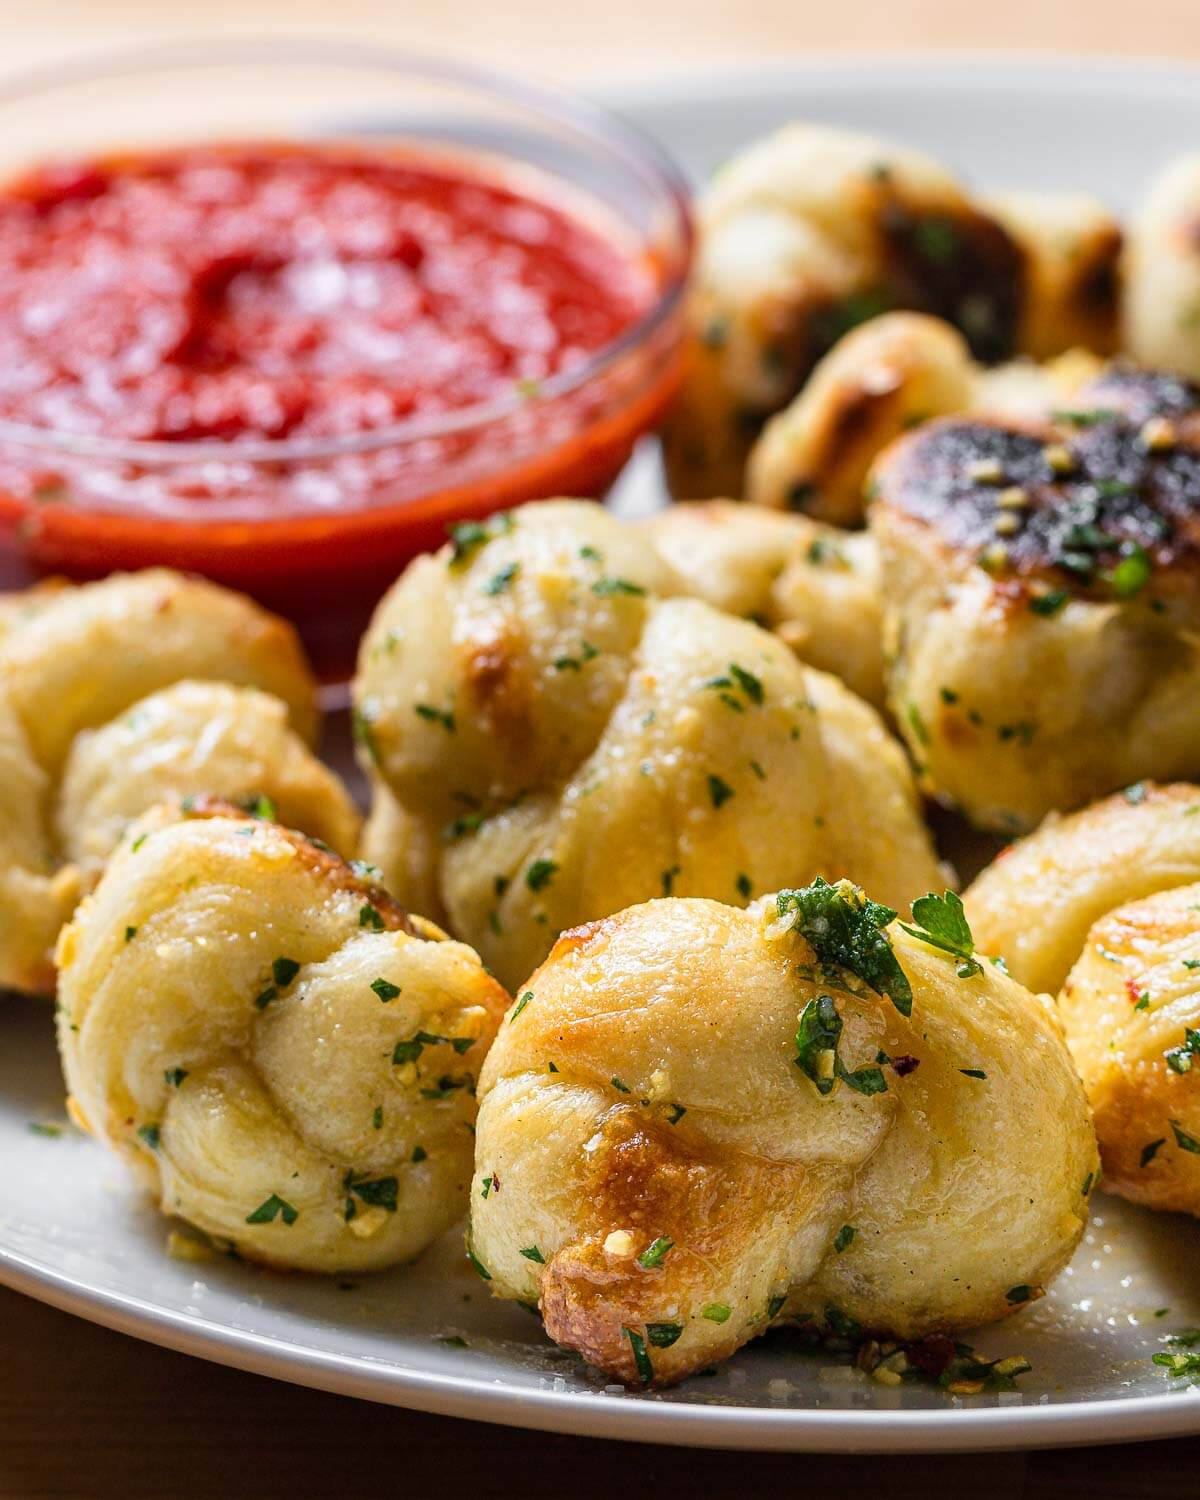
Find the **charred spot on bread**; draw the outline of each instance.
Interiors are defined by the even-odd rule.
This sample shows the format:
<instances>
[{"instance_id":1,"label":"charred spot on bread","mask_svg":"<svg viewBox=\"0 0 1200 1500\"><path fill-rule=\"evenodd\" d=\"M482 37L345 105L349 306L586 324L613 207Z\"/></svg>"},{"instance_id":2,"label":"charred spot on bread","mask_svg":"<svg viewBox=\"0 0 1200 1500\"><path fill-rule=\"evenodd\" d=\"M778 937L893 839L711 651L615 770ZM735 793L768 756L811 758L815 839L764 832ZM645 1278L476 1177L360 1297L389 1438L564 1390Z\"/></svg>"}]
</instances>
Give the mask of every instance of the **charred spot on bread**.
<instances>
[{"instance_id":1,"label":"charred spot on bread","mask_svg":"<svg viewBox=\"0 0 1200 1500\"><path fill-rule=\"evenodd\" d=\"M1091 416L1114 415L1136 425L1156 417L1177 418L1200 416L1200 386L1174 373L1144 368L1127 361L1114 361L1080 390L1075 402L1081 413Z\"/></svg>"},{"instance_id":2,"label":"charred spot on bread","mask_svg":"<svg viewBox=\"0 0 1200 1500\"><path fill-rule=\"evenodd\" d=\"M1134 597L1174 569L1193 569L1200 554L1200 449L1185 441L1154 449L1136 424L1106 414L1094 421L1020 427L989 420L950 418L930 423L898 442L879 474L879 504L934 531L944 547L967 555L997 579L1026 584L1042 579L1074 596L1099 599Z\"/></svg>"},{"instance_id":3,"label":"charred spot on bread","mask_svg":"<svg viewBox=\"0 0 1200 1500\"><path fill-rule=\"evenodd\" d=\"M948 321L962 332L976 358L987 364L1010 358L1015 352L1025 277L1024 257L1012 238L995 219L973 211L930 215L913 213L896 199L884 206L879 223L891 284L889 302L894 306L924 312Z\"/></svg>"}]
</instances>

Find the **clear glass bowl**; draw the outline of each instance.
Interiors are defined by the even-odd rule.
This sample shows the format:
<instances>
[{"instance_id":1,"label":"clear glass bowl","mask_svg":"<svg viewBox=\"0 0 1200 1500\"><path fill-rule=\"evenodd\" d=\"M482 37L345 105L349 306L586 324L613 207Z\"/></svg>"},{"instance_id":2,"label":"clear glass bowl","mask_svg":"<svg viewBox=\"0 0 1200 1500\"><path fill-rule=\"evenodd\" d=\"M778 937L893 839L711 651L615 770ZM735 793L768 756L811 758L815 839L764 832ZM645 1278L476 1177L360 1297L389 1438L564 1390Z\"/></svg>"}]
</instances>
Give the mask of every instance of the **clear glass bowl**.
<instances>
[{"instance_id":1,"label":"clear glass bowl","mask_svg":"<svg viewBox=\"0 0 1200 1500\"><path fill-rule=\"evenodd\" d=\"M441 542L448 522L554 494L601 495L616 476L639 436L657 423L678 382L682 357L682 302L694 244L686 185L672 164L628 125L581 101L489 73L362 45L274 41L160 48L32 74L0 86L0 172L15 172L41 161L223 140L334 141L459 159L597 223L655 269L658 295L638 322L580 364L542 383L535 392L329 440L136 442L0 422L0 577L8 587L50 570L78 577L158 563L194 570L247 591L296 620L324 670L344 672L370 608L412 554Z\"/></svg>"}]
</instances>

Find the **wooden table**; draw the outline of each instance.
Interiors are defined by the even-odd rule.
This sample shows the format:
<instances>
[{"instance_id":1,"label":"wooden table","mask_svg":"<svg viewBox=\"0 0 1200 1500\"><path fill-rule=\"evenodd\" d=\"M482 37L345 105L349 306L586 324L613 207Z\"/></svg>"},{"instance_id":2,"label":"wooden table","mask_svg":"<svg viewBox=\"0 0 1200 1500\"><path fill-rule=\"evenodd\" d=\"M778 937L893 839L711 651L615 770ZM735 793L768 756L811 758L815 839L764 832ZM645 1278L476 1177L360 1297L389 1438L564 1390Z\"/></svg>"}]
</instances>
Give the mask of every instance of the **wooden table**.
<instances>
[{"instance_id":1,"label":"wooden table","mask_svg":"<svg viewBox=\"0 0 1200 1500\"><path fill-rule=\"evenodd\" d=\"M0 1500L225 1499L308 1500L324 1495L519 1496L523 1500L632 1494L711 1499L771 1492L908 1498L967 1494L976 1499L1190 1496L1200 1467L1200 1440L1098 1450L888 1460L698 1452L563 1438L434 1418L337 1398L222 1369L132 1341L0 1290ZM430 0L287 0L43 0L36 5L0 0L0 71L61 58L65 51L169 36L281 31L363 35L571 81L742 62L803 50L999 47L1200 57L1200 17L1195 0L1141 0L1133 7L1110 0L1007 0L1002 7L951 0L860 0L849 6L812 0Z\"/></svg>"}]
</instances>

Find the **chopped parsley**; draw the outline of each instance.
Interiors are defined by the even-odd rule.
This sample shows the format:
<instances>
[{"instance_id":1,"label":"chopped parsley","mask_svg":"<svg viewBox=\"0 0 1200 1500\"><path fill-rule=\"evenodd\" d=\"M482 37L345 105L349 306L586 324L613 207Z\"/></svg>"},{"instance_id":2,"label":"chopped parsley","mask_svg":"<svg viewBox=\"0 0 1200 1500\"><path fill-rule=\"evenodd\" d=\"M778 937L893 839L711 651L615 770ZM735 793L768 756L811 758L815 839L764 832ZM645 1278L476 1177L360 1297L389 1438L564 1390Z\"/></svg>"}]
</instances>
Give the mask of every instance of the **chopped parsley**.
<instances>
[{"instance_id":1,"label":"chopped parsley","mask_svg":"<svg viewBox=\"0 0 1200 1500\"><path fill-rule=\"evenodd\" d=\"M363 749L371 763L378 767L382 762L373 726L373 716L377 709L368 701L353 710L352 717L352 735L355 743Z\"/></svg>"},{"instance_id":2,"label":"chopped parsley","mask_svg":"<svg viewBox=\"0 0 1200 1500\"><path fill-rule=\"evenodd\" d=\"M451 540L451 554L448 565L452 568L461 567L467 563L477 550L494 537L511 532L515 524L510 512L500 512L486 521L470 520L457 523L448 527Z\"/></svg>"},{"instance_id":3,"label":"chopped parsley","mask_svg":"<svg viewBox=\"0 0 1200 1500\"><path fill-rule=\"evenodd\" d=\"M591 592L600 597L625 596L644 597L647 591L644 587L624 578L606 576L596 580L591 586Z\"/></svg>"},{"instance_id":4,"label":"chopped parsley","mask_svg":"<svg viewBox=\"0 0 1200 1500\"><path fill-rule=\"evenodd\" d=\"M1149 556L1141 546L1130 542L1126 546L1125 553L1108 575L1108 580L1117 598L1126 599L1136 596L1146 585L1151 577L1152 567Z\"/></svg>"},{"instance_id":5,"label":"chopped parsley","mask_svg":"<svg viewBox=\"0 0 1200 1500\"><path fill-rule=\"evenodd\" d=\"M268 796L262 793L241 799L236 804L253 817L265 821L275 821L277 817L276 803Z\"/></svg>"},{"instance_id":6,"label":"chopped parsley","mask_svg":"<svg viewBox=\"0 0 1200 1500\"><path fill-rule=\"evenodd\" d=\"M837 1051L844 1024L832 995L822 995L808 1002L801 1014L795 1041L797 1052L794 1062L814 1085L821 1096L828 1096L839 1079L855 1091L870 1096L887 1090L887 1083L879 1066L868 1066L853 1070L846 1069Z\"/></svg>"},{"instance_id":7,"label":"chopped parsley","mask_svg":"<svg viewBox=\"0 0 1200 1500\"><path fill-rule=\"evenodd\" d=\"M301 965L295 960L285 957L277 957L272 964L272 976L276 984L282 988L290 984L299 972Z\"/></svg>"},{"instance_id":8,"label":"chopped parsley","mask_svg":"<svg viewBox=\"0 0 1200 1500\"><path fill-rule=\"evenodd\" d=\"M727 784L720 776L711 773L707 779L709 793L713 808L718 809L734 795L734 789Z\"/></svg>"},{"instance_id":9,"label":"chopped parsley","mask_svg":"<svg viewBox=\"0 0 1200 1500\"><path fill-rule=\"evenodd\" d=\"M832 885L819 877L807 888L781 891L776 898L780 918L796 913L795 927L813 950L819 964L848 970L876 994L887 996L899 1012L908 1017L912 1008L912 990L884 929L897 913L867 898L859 888L844 880Z\"/></svg>"},{"instance_id":10,"label":"chopped parsley","mask_svg":"<svg viewBox=\"0 0 1200 1500\"><path fill-rule=\"evenodd\" d=\"M1166 1368L1171 1376L1178 1377L1200 1375L1200 1353L1158 1351L1151 1358L1155 1365Z\"/></svg>"},{"instance_id":11,"label":"chopped parsley","mask_svg":"<svg viewBox=\"0 0 1200 1500\"><path fill-rule=\"evenodd\" d=\"M124 940L127 944L135 937L138 930L137 926L130 925L125 927Z\"/></svg>"},{"instance_id":12,"label":"chopped parsley","mask_svg":"<svg viewBox=\"0 0 1200 1500\"><path fill-rule=\"evenodd\" d=\"M915 703L911 701L906 705L906 717L916 739L921 746L926 747L931 743L931 736L930 731L919 709Z\"/></svg>"},{"instance_id":13,"label":"chopped parsley","mask_svg":"<svg viewBox=\"0 0 1200 1500\"><path fill-rule=\"evenodd\" d=\"M383 931L385 926L383 918L374 905L368 903L361 907L359 913L359 927L368 927L375 931Z\"/></svg>"},{"instance_id":14,"label":"chopped parsley","mask_svg":"<svg viewBox=\"0 0 1200 1500\"><path fill-rule=\"evenodd\" d=\"M532 991L526 991L521 996L517 1002L509 1018L509 1024L515 1021L527 1005L533 1000L534 996Z\"/></svg>"},{"instance_id":15,"label":"chopped parsley","mask_svg":"<svg viewBox=\"0 0 1200 1500\"><path fill-rule=\"evenodd\" d=\"M411 1163L418 1164L426 1160L428 1156L427 1150L422 1146L418 1144L413 1149L410 1159Z\"/></svg>"},{"instance_id":16,"label":"chopped parsley","mask_svg":"<svg viewBox=\"0 0 1200 1500\"><path fill-rule=\"evenodd\" d=\"M537 1264L545 1264L545 1257L537 1246L533 1245L528 1247L522 1248L519 1252L521 1256Z\"/></svg>"},{"instance_id":17,"label":"chopped parsley","mask_svg":"<svg viewBox=\"0 0 1200 1500\"><path fill-rule=\"evenodd\" d=\"M188 1071L181 1067L177 1067L172 1069L164 1070L164 1079L168 1086L179 1087L188 1075Z\"/></svg>"},{"instance_id":18,"label":"chopped parsley","mask_svg":"<svg viewBox=\"0 0 1200 1500\"><path fill-rule=\"evenodd\" d=\"M1021 1284L1012 1287L1005 1293L1006 1301L1014 1306L1030 1301L1040 1294L1038 1289L1026 1284Z\"/></svg>"},{"instance_id":19,"label":"chopped parsley","mask_svg":"<svg viewBox=\"0 0 1200 1500\"><path fill-rule=\"evenodd\" d=\"M843 1253L852 1243L856 1235L856 1227L847 1224L842 1226L835 1237L833 1244L834 1251L839 1254Z\"/></svg>"},{"instance_id":20,"label":"chopped parsley","mask_svg":"<svg viewBox=\"0 0 1200 1500\"><path fill-rule=\"evenodd\" d=\"M728 1305L721 1303L711 1303L702 1308L702 1317L715 1323L723 1324L731 1317L731 1309Z\"/></svg>"},{"instance_id":21,"label":"chopped parsley","mask_svg":"<svg viewBox=\"0 0 1200 1500\"><path fill-rule=\"evenodd\" d=\"M156 1151L160 1148L161 1140L161 1126L156 1123L148 1123L139 1127L136 1133L151 1151Z\"/></svg>"},{"instance_id":22,"label":"chopped parsley","mask_svg":"<svg viewBox=\"0 0 1200 1500\"><path fill-rule=\"evenodd\" d=\"M489 596L496 596L508 589L521 570L519 561L513 561L498 570L484 585L483 592Z\"/></svg>"},{"instance_id":23,"label":"chopped parsley","mask_svg":"<svg viewBox=\"0 0 1200 1500\"><path fill-rule=\"evenodd\" d=\"M456 730L455 718L452 711L442 710L432 705L425 703L414 704L414 712L425 721L438 724L448 733L453 734Z\"/></svg>"},{"instance_id":24,"label":"chopped parsley","mask_svg":"<svg viewBox=\"0 0 1200 1500\"><path fill-rule=\"evenodd\" d=\"M1140 1165L1143 1169L1152 1162L1161 1147L1165 1142L1165 1138L1159 1138L1144 1146L1140 1155Z\"/></svg>"},{"instance_id":25,"label":"chopped parsley","mask_svg":"<svg viewBox=\"0 0 1200 1500\"><path fill-rule=\"evenodd\" d=\"M478 1276L485 1281L492 1281L492 1276L490 1272L479 1259L475 1253L472 1246L469 1242L466 1249L467 1259Z\"/></svg>"},{"instance_id":26,"label":"chopped parsley","mask_svg":"<svg viewBox=\"0 0 1200 1500\"><path fill-rule=\"evenodd\" d=\"M752 894L753 887L749 876L743 872L736 877L735 885L739 896L744 900L749 900Z\"/></svg>"},{"instance_id":27,"label":"chopped parsley","mask_svg":"<svg viewBox=\"0 0 1200 1500\"><path fill-rule=\"evenodd\" d=\"M1061 611L1069 601L1071 595L1064 589L1052 589L1037 594L1031 595L1028 600L1028 608L1037 615L1044 617L1052 617Z\"/></svg>"},{"instance_id":28,"label":"chopped parsley","mask_svg":"<svg viewBox=\"0 0 1200 1500\"><path fill-rule=\"evenodd\" d=\"M683 1331L683 1325L676 1323L668 1322L646 1323L646 1335L649 1342L652 1346L660 1348L668 1348L678 1341Z\"/></svg>"},{"instance_id":29,"label":"chopped parsley","mask_svg":"<svg viewBox=\"0 0 1200 1500\"><path fill-rule=\"evenodd\" d=\"M974 956L974 941L964 913L962 901L955 893L948 890L940 897L930 892L912 903L911 910L916 926L900 923L904 931L958 960L957 975L961 978L970 978L982 972L981 966Z\"/></svg>"},{"instance_id":30,"label":"chopped parsley","mask_svg":"<svg viewBox=\"0 0 1200 1500\"><path fill-rule=\"evenodd\" d=\"M272 1194L245 1218L246 1224L263 1224L272 1223L278 1218L287 1226L294 1225L300 1211L276 1193Z\"/></svg>"},{"instance_id":31,"label":"chopped parsley","mask_svg":"<svg viewBox=\"0 0 1200 1500\"><path fill-rule=\"evenodd\" d=\"M1170 1119L1169 1121L1175 1140L1176 1145L1182 1150L1189 1153L1200 1155L1200 1141L1183 1130L1176 1120Z\"/></svg>"},{"instance_id":32,"label":"chopped parsley","mask_svg":"<svg viewBox=\"0 0 1200 1500\"><path fill-rule=\"evenodd\" d=\"M343 1179L343 1186L347 1194L344 1217L347 1222L356 1216L357 1209L352 1197L356 1197L369 1206L382 1208L389 1212L396 1212L398 1204L398 1181L394 1175L375 1179L361 1178L351 1170Z\"/></svg>"},{"instance_id":33,"label":"chopped parsley","mask_svg":"<svg viewBox=\"0 0 1200 1500\"><path fill-rule=\"evenodd\" d=\"M525 882L529 890L536 892L548 886L559 869L558 863L548 858L539 858L530 863L526 871Z\"/></svg>"},{"instance_id":34,"label":"chopped parsley","mask_svg":"<svg viewBox=\"0 0 1200 1500\"><path fill-rule=\"evenodd\" d=\"M638 1264L645 1269L651 1269L659 1266L674 1247L674 1242L671 1238L664 1236L659 1236L637 1257Z\"/></svg>"},{"instance_id":35,"label":"chopped parsley","mask_svg":"<svg viewBox=\"0 0 1200 1500\"><path fill-rule=\"evenodd\" d=\"M938 217L931 217L916 221L913 227L913 241L918 253L925 259L939 266L947 266L960 250L960 240L957 228L950 220Z\"/></svg>"},{"instance_id":36,"label":"chopped parsley","mask_svg":"<svg viewBox=\"0 0 1200 1500\"><path fill-rule=\"evenodd\" d=\"M610 1080L611 1085L621 1093L628 1094L632 1092L630 1088L618 1077L614 1075Z\"/></svg>"},{"instance_id":37,"label":"chopped parsley","mask_svg":"<svg viewBox=\"0 0 1200 1500\"><path fill-rule=\"evenodd\" d=\"M977 1068L960 1068L958 1071L965 1076L979 1080L986 1080L987 1075L984 1070Z\"/></svg>"},{"instance_id":38,"label":"chopped parsley","mask_svg":"<svg viewBox=\"0 0 1200 1500\"><path fill-rule=\"evenodd\" d=\"M382 1003L387 1003L397 998L401 993L401 987L381 976L372 981L370 987Z\"/></svg>"},{"instance_id":39,"label":"chopped parsley","mask_svg":"<svg viewBox=\"0 0 1200 1500\"><path fill-rule=\"evenodd\" d=\"M1049 414L1051 421L1059 424L1072 426L1078 428L1086 428L1094 426L1117 417L1118 413L1110 409L1097 408L1089 410L1076 410L1064 409L1052 410Z\"/></svg>"},{"instance_id":40,"label":"chopped parsley","mask_svg":"<svg viewBox=\"0 0 1200 1500\"><path fill-rule=\"evenodd\" d=\"M1185 1074L1191 1070L1194 1058L1200 1054L1200 1030L1185 1027L1185 1041L1180 1045L1165 1052L1164 1056L1168 1067L1177 1074Z\"/></svg>"},{"instance_id":41,"label":"chopped parsley","mask_svg":"<svg viewBox=\"0 0 1200 1500\"><path fill-rule=\"evenodd\" d=\"M644 1384L650 1384L654 1377L653 1367L646 1346L644 1338L632 1328L624 1325L623 1330L630 1343L639 1380Z\"/></svg>"}]
</instances>

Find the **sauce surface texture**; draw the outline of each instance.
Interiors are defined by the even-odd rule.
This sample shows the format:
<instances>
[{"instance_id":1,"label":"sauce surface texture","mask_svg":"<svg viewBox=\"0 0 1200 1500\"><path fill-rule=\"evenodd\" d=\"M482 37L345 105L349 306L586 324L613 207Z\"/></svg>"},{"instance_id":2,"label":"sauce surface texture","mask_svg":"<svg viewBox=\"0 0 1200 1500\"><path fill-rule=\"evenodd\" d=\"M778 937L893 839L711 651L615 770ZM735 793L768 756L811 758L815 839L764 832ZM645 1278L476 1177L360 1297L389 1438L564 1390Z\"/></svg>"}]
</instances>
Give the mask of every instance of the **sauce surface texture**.
<instances>
[{"instance_id":1,"label":"sauce surface texture","mask_svg":"<svg viewBox=\"0 0 1200 1500\"><path fill-rule=\"evenodd\" d=\"M417 158L339 148L247 144L195 147L37 169L0 190L0 418L59 431L138 440L257 440L340 437L534 390L538 382L577 365L633 324L654 299L654 275L598 231L569 213L492 179Z\"/></svg>"}]
</instances>

